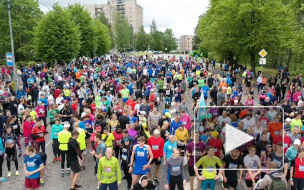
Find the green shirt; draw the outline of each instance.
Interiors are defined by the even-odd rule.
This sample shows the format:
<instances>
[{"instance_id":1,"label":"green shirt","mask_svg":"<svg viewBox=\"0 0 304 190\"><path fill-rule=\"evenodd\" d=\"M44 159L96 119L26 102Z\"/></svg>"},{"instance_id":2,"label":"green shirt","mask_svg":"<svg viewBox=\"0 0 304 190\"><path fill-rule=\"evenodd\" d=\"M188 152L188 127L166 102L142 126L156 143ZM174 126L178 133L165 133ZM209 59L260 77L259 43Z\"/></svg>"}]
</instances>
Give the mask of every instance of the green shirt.
<instances>
[{"instance_id":1,"label":"green shirt","mask_svg":"<svg viewBox=\"0 0 304 190\"><path fill-rule=\"evenodd\" d=\"M121 181L121 171L119 163L117 159L113 155L112 158L108 160L104 155L99 161L97 175L97 179L101 181L102 184L110 184L116 182L120 183Z\"/></svg>"},{"instance_id":2,"label":"green shirt","mask_svg":"<svg viewBox=\"0 0 304 190\"><path fill-rule=\"evenodd\" d=\"M220 168L222 165L222 164L219 158L215 156L214 156L211 158L207 155L203 157L194 165L198 168L202 165L203 167L203 176L207 179L214 179L216 175L216 165L217 163Z\"/></svg>"},{"instance_id":3,"label":"green shirt","mask_svg":"<svg viewBox=\"0 0 304 190\"><path fill-rule=\"evenodd\" d=\"M130 93L128 89L127 88L125 89L120 90L120 92L122 96L122 98L128 98L129 94Z\"/></svg>"},{"instance_id":4,"label":"green shirt","mask_svg":"<svg viewBox=\"0 0 304 190\"><path fill-rule=\"evenodd\" d=\"M101 97L100 96L96 96L95 101L97 109L98 108L100 108L101 104Z\"/></svg>"},{"instance_id":5,"label":"green shirt","mask_svg":"<svg viewBox=\"0 0 304 190\"><path fill-rule=\"evenodd\" d=\"M204 79L199 79L198 82L198 87L203 87L205 82Z\"/></svg>"},{"instance_id":6,"label":"green shirt","mask_svg":"<svg viewBox=\"0 0 304 190\"><path fill-rule=\"evenodd\" d=\"M188 80L189 85L193 79L194 78L190 77L189 76Z\"/></svg>"},{"instance_id":7,"label":"green shirt","mask_svg":"<svg viewBox=\"0 0 304 190\"><path fill-rule=\"evenodd\" d=\"M164 81L163 80L158 80L157 82L159 90L160 89L164 89Z\"/></svg>"},{"instance_id":8,"label":"green shirt","mask_svg":"<svg viewBox=\"0 0 304 190\"><path fill-rule=\"evenodd\" d=\"M57 109L53 109L55 110L49 110L48 113L48 117L50 120L50 122L54 122L54 116L59 113L59 110Z\"/></svg>"},{"instance_id":9,"label":"green shirt","mask_svg":"<svg viewBox=\"0 0 304 190\"><path fill-rule=\"evenodd\" d=\"M83 82L85 77L84 76L80 76L80 78L81 84Z\"/></svg>"}]
</instances>

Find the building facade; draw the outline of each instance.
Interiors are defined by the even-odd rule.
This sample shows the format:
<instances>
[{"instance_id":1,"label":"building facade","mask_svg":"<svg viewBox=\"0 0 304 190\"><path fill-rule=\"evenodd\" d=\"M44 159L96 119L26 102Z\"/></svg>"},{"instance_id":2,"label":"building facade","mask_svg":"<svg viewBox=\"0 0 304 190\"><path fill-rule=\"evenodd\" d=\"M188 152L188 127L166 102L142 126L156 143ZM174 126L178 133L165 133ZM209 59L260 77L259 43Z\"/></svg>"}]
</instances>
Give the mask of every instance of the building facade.
<instances>
[{"instance_id":1,"label":"building facade","mask_svg":"<svg viewBox=\"0 0 304 190\"><path fill-rule=\"evenodd\" d=\"M183 35L182 37L181 35L180 42L180 52L184 53L187 52L191 52L192 50L193 45L194 41L194 35Z\"/></svg>"},{"instance_id":2,"label":"building facade","mask_svg":"<svg viewBox=\"0 0 304 190\"><path fill-rule=\"evenodd\" d=\"M181 50L181 39L180 38L176 38L175 41L177 46L177 50L180 54Z\"/></svg>"},{"instance_id":3,"label":"building facade","mask_svg":"<svg viewBox=\"0 0 304 190\"><path fill-rule=\"evenodd\" d=\"M104 12L106 16L111 24L112 25L114 25L114 18L116 13L121 13L123 17L127 19L129 23L133 28L134 33L136 33L140 31L141 26L143 26L143 8L139 5L138 5L136 0L108 0L108 4L101 4L85 5L85 7L94 19L95 18L99 16L101 12Z\"/></svg>"}]
</instances>

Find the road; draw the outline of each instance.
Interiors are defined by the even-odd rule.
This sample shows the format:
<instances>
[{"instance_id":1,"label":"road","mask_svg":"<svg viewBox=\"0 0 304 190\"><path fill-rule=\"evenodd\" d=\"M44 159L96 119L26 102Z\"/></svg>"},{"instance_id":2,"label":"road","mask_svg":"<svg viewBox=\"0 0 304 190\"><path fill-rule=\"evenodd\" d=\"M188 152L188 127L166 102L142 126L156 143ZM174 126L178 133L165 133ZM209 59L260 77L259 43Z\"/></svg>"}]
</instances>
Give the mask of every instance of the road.
<instances>
[{"instance_id":1,"label":"road","mask_svg":"<svg viewBox=\"0 0 304 190\"><path fill-rule=\"evenodd\" d=\"M46 137L46 153L48 156L46 173L44 178L45 186L40 189L45 190L69 190L71 182L70 181L70 177L66 176L61 178L61 168L59 162L53 163L52 162L53 157L52 146L50 142L50 127L47 128L49 133ZM94 161L92 155L86 155L86 168L81 174L80 180L78 184L82 185L84 190L92 190L97 189L97 180L94 176ZM7 182L0 182L0 190L7 190L11 189L18 190L24 190L24 178L23 161L23 157L18 158L19 166L19 172L20 172L19 176L14 176L15 170L13 162L11 167L12 175ZM164 188L164 181L165 175L162 169L159 176L160 185L158 189L163 190ZM187 102L189 111L193 107L190 97L187 97ZM6 161L4 161L3 168L4 169L3 174L4 178L7 174ZM217 181L216 190L221 190L222 188L220 182ZM122 190L126 185L126 181L123 181L119 189ZM239 190L245 190L244 182L239 186ZM160 108L161 114L164 109L164 103L160 104ZM187 180L188 182L188 171L186 166L185 171ZM190 190L189 182L184 190ZM190 111L191 118L193 118L193 111ZM245 95L241 98L244 100L248 97ZM257 105L257 99L255 99L255 105ZM24 144L24 139L22 139L22 144ZM257 89L255 93L257 94Z\"/></svg>"}]
</instances>

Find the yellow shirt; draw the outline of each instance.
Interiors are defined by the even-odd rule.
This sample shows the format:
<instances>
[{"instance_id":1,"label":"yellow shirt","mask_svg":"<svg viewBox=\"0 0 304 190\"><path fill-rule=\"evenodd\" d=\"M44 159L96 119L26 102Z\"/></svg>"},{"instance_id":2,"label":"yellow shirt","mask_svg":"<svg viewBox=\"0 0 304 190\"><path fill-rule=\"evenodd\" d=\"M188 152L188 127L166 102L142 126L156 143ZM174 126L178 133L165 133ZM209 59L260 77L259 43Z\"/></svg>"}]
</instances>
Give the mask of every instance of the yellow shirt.
<instances>
[{"instance_id":1,"label":"yellow shirt","mask_svg":"<svg viewBox=\"0 0 304 190\"><path fill-rule=\"evenodd\" d=\"M232 88L229 86L227 89L227 95L231 95L232 93Z\"/></svg>"},{"instance_id":2,"label":"yellow shirt","mask_svg":"<svg viewBox=\"0 0 304 190\"><path fill-rule=\"evenodd\" d=\"M216 175L216 165L217 163L220 168L222 165L222 164L219 158L215 156L214 156L211 158L207 155L203 157L194 165L198 168L202 165L203 167L203 176L207 179L214 179Z\"/></svg>"},{"instance_id":3,"label":"yellow shirt","mask_svg":"<svg viewBox=\"0 0 304 190\"><path fill-rule=\"evenodd\" d=\"M66 97L70 97L70 93L71 93L69 89L64 89L64 94Z\"/></svg>"},{"instance_id":4,"label":"yellow shirt","mask_svg":"<svg viewBox=\"0 0 304 190\"><path fill-rule=\"evenodd\" d=\"M37 114L33 109L30 113L30 115L35 123L36 119Z\"/></svg>"},{"instance_id":5,"label":"yellow shirt","mask_svg":"<svg viewBox=\"0 0 304 190\"><path fill-rule=\"evenodd\" d=\"M108 133L107 137L108 135L108 137L105 142L106 147L112 147L113 149L113 142L115 139L112 133ZM105 140L106 136L105 134L102 134L102 140Z\"/></svg>"},{"instance_id":6,"label":"yellow shirt","mask_svg":"<svg viewBox=\"0 0 304 190\"><path fill-rule=\"evenodd\" d=\"M84 130L80 128L78 129L79 135L77 139L76 139L79 144L80 148L80 150L85 150L86 148L86 144L85 139L86 135Z\"/></svg>"},{"instance_id":7,"label":"yellow shirt","mask_svg":"<svg viewBox=\"0 0 304 190\"><path fill-rule=\"evenodd\" d=\"M182 141L183 141L185 144L188 139L189 139L188 130L184 128L183 130L177 129L175 132L175 136L177 140Z\"/></svg>"},{"instance_id":8,"label":"yellow shirt","mask_svg":"<svg viewBox=\"0 0 304 190\"><path fill-rule=\"evenodd\" d=\"M196 76L199 77L200 75L200 70L197 70L196 72Z\"/></svg>"},{"instance_id":9,"label":"yellow shirt","mask_svg":"<svg viewBox=\"0 0 304 190\"><path fill-rule=\"evenodd\" d=\"M68 144L67 144L71 136L71 133L68 131L62 131L58 133L58 140L60 144L59 147L59 149L63 151L67 151L68 149Z\"/></svg>"}]
</instances>

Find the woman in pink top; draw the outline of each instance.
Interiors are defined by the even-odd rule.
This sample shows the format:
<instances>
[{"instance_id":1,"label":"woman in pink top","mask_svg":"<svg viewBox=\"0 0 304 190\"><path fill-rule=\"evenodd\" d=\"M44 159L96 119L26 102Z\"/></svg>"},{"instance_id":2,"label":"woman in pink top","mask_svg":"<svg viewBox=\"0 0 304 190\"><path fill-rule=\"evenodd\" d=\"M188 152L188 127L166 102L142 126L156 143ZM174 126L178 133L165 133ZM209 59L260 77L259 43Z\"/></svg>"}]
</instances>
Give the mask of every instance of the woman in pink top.
<instances>
[{"instance_id":1,"label":"woman in pink top","mask_svg":"<svg viewBox=\"0 0 304 190\"><path fill-rule=\"evenodd\" d=\"M293 100L294 102L298 102L299 100L299 95L301 98L301 92L298 90L297 89L293 95Z\"/></svg>"},{"instance_id":2,"label":"woman in pink top","mask_svg":"<svg viewBox=\"0 0 304 190\"><path fill-rule=\"evenodd\" d=\"M184 111L186 110L181 110L180 116L180 120L187 130L190 131L191 127L191 121L190 116Z\"/></svg>"},{"instance_id":3,"label":"woman in pink top","mask_svg":"<svg viewBox=\"0 0 304 190\"><path fill-rule=\"evenodd\" d=\"M252 95L248 95L247 100L245 102L245 106L254 106L254 100L252 99Z\"/></svg>"},{"instance_id":4,"label":"woman in pink top","mask_svg":"<svg viewBox=\"0 0 304 190\"><path fill-rule=\"evenodd\" d=\"M29 144L29 141L33 147L34 145L34 141L31 136L32 132L32 129L35 124L35 123L36 122L32 121L32 118L29 114L26 120L23 125L23 131L25 142L25 146L26 148Z\"/></svg>"},{"instance_id":5,"label":"woman in pink top","mask_svg":"<svg viewBox=\"0 0 304 190\"><path fill-rule=\"evenodd\" d=\"M41 101L38 101L38 104L35 110L38 116L42 121L43 119L43 124L45 128L47 127L46 118L45 112L45 108Z\"/></svg>"}]
</instances>

